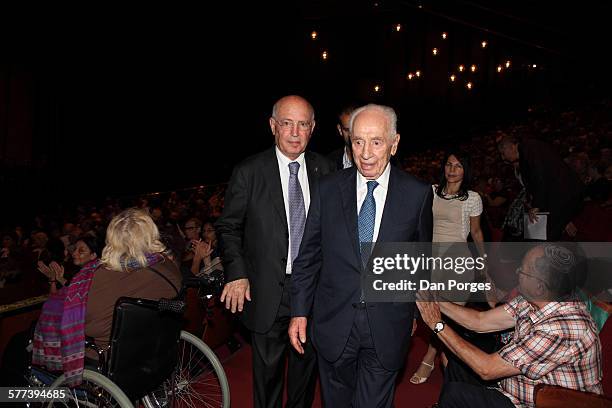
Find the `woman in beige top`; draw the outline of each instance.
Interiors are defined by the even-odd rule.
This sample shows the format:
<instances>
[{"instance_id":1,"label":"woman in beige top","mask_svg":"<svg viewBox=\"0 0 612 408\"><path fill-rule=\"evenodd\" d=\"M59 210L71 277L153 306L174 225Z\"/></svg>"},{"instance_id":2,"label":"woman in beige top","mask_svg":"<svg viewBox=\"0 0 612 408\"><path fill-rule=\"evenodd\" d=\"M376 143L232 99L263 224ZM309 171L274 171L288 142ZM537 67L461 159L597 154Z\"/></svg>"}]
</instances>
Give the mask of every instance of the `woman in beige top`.
<instances>
[{"instance_id":1,"label":"woman in beige top","mask_svg":"<svg viewBox=\"0 0 612 408\"><path fill-rule=\"evenodd\" d=\"M434 191L433 208L433 243L449 243L448 247L443 245L443 250L438 247L439 251L467 252L467 245L450 245L450 243L465 243L470 233L479 253L484 254L483 234L481 229L480 218L483 210L482 201L478 193L468 189L471 178L471 169L469 156L463 152L450 150L442 162L440 182L432 187ZM414 384L420 384L426 382L434 367L434 362L437 352L436 346L430 343L428 350L419 367L409 381ZM474 280L474 271L471 270L456 276L456 280L469 281ZM445 256L472 256L468 253L464 254L444 252ZM447 278L438 273L438 280L443 281ZM436 280L436 271L432 271L432 280ZM468 299L453 299L451 300L463 302ZM452 296L457 297L457 290Z\"/></svg>"}]
</instances>

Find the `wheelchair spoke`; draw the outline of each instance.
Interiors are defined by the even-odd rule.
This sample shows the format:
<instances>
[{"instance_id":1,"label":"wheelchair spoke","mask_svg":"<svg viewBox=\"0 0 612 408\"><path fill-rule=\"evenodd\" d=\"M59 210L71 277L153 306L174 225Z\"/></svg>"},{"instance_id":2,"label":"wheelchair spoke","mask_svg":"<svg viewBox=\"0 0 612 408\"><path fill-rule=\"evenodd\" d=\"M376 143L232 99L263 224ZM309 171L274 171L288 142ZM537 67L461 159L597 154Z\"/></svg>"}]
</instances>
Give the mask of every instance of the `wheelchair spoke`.
<instances>
[{"instance_id":1,"label":"wheelchair spoke","mask_svg":"<svg viewBox=\"0 0 612 408\"><path fill-rule=\"evenodd\" d=\"M172 377L158 390L144 399L145 405L149 408L189 407L222 408L229 407L229 398L228 391L224 391L223 384L227 384L224 373L214 353L200 340L190 335L182 336L179 346L177 366Z\"/></svg>"}]
</instances>

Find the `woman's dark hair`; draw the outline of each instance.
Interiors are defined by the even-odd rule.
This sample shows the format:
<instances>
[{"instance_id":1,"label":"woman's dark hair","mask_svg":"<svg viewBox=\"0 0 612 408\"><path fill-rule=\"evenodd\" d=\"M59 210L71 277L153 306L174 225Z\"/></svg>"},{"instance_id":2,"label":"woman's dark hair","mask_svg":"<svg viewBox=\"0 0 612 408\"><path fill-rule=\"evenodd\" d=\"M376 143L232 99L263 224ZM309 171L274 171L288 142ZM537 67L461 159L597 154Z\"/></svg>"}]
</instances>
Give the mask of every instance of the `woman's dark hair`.
<instances>
[{"instance_id":1,"label":"woman's dark hair","mask_svg":"<svg viewBox=\"0 0 612 408\"><path fill-rule=\"evenodd\" d=\"M454 199L456 198L463 201L468 199L468 191L471 186L471 178L472 176L470 156L465 152L453 149L448 151L441 163L441 168L438 186L436 190L436 194L443 199L450 199L446 197L443 192L446 188L447 182L445 174L445 168L450 156L454 156L462 165L464 173L462 181L457 195L452 197Z\"/></svg>"},{"instance_id":2,"label":"woman's dark hair","mask_svg":"<svg viewBox=\"0 0 612 408\"><path fill-rule=\"evenodd\" d=\"M99 259L101 256L102 251L103 247L104 246L100 245L100 241L95 237L91 235L83 235L76 239L76 242L81 241L88 247L90 251L96 254Z\"/></svg>"},{"instance_id":3,"label":"woman's dark hair","mask_svg":"<svg viewBox=\"0 0 612 408\"><path fill-rule=\"evenodd\" d=\"M210 223L214 228L216 221L217 223L218 218L214 217L206 217L202 223L202 227L203 226L208 223Z\"/></svg>"}]
</instances>

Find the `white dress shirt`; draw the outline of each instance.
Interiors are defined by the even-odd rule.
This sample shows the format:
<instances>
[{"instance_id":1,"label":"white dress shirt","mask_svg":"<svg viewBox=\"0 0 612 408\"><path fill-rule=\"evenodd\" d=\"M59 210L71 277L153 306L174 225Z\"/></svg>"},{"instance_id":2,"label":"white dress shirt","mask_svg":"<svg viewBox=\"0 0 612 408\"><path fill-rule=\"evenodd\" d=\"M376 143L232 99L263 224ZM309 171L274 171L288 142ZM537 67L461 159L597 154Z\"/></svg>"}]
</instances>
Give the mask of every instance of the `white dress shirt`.
<instances>
[{"instance_id":1,"label":"white dress shirt","mask_svg":"<svg viewBox=\"0 0 612 408\"><path fill-rule=\"evenodd\" d=\"M375 220L374 232L372 242L376 242L377 240L379 230L387 194L389 181L390 169L389 162L382 174L376 180L378 184L373 193L376 205ZM357 176L356 180L357 184L357 215L359 212L367 194L367 179L357 171Z\"/></svg>"},{"instance_id":2,"label":"white dress shirt","mask_svg":"<svg viewBox=\"0 0 612 408\"><path fill-rule=\"evenodd\" d=\"M343 155L342 159L343 165L343 169L349 168L352 167L353 164L350 158L349 159L348 150L349 148L345 146L344 150L343 151Z\"/></svg>"},{"instance_id":3,"label":"white dress shirt","mask_svg":"<svg viewBox=\"0 0 612 408\"><path fill-rule=\"evenodd\" d=\"M298 156L296 160L291 160L287 157L277 147L275 148L279 169L282 189L289 235L286 273L290 274L292 269L291 238L289 208L288 186L290 174L289 169L289 164L293 162L298 162L300 165L298 173L298 179L302 190L304 201L305 211L307 215L308 213L310 201L309 186L305 158L303 153Z\"/></svg>"}]
</instances>

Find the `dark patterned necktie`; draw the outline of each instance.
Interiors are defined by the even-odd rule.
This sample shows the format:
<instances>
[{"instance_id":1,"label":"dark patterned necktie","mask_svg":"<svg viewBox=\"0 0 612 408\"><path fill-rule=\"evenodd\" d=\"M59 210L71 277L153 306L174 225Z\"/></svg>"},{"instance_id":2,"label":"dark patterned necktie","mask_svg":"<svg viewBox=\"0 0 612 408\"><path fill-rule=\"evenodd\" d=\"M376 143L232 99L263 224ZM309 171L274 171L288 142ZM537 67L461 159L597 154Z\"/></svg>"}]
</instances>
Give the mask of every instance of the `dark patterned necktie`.
<instances>
[{"instance_id":1,"label":"dark patterned necktie","mask_svg":"<svg viewBox=\"0 0 612 408\"><path fill-rule=\"evenodd\" d=\"M298 177L298 175L300 164L296 162L291 162L289 165L289 172L290 172L288 188L290 232L291 240L291 260L294 261L298 254L304 230L306 217L304 200L301 186Z\"/></svg>"},{"instance_id":2,"label":"dark patterned necktie","mask_svg":"<svg viewBox=\"0 0 612 408\"><path fill-rule=\"evenodd\" d=\"M377 181L367 181L367 193L358 215L358 222L360 246L362 261L365 268L371 252L371 245L373 238L375 225L376 203L373 194L374 189L379 185Z\"/></svg>"}]
</instances>

